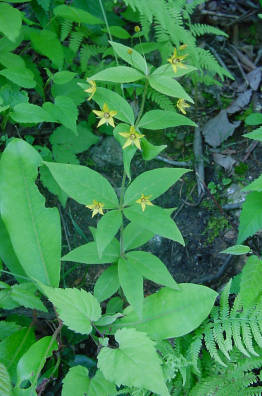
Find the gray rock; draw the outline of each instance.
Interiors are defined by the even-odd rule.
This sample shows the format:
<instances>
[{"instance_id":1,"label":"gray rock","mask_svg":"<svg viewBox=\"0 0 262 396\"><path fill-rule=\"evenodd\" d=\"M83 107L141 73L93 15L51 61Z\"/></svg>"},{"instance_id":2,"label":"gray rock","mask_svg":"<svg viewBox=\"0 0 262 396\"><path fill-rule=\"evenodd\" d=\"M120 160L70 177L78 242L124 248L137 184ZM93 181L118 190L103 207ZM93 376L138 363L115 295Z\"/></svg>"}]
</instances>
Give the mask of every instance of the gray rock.
<instances>
[{"instance_id":1,"label":"gray rock","mask_svg":"<svg viewBox=\"0 0 262 396\"><path fill-rule=\"evenodd\" d=\"M90 151L90 155L92 159L95 163L96 167L101 168L109 164L116 166L122 166L123 162L122 157L122 149L120 145L115 139L115 138L111 136L107 136L109 137L104 138L101 143L100 145L95 145Z\"/></svg>"}]
</instances>

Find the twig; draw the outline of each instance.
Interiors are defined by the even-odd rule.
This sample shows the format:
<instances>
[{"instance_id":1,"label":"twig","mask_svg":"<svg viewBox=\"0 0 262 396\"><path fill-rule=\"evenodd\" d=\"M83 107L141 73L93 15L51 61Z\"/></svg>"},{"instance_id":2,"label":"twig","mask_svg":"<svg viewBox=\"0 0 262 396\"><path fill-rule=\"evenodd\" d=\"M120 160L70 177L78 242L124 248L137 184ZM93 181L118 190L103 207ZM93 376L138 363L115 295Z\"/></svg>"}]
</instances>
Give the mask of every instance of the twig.
<instances>
[{"instance_id":1,"label":"twig","mask_svg":"<svg viewBox=\"0 0 262 396\"><path fill-rule=\"evenodd\" d=\"M230 46L235 52L241 62L251 71L256 69L256 67L253 62L251 62L249 58L240 51L233 45L230 45Z\"/></svg>"},{"instance_id":2,"label":"twig","mask_svg":"<svg viewBox=\"0 0 262 396\"><path fill-rule=\"evenodd\" d=\"M238 67L238 69L239 69L242 76L247 85L249 85L249 82L243 69L242 66L236 56L235 56L227 49L224 50L230 55L230 56L234 61Z\"/></svg>"},{"instance_id":3,"label":"twig","mask_svg":"<svg viewBox=\"0 0 262 396\"><path fill-rule=\"evenodd\" d=\"M201 10L201 13L204 14L209 15L213 15L219 17L223 17L227 18L238 19L239 17L235 15L229 14L220 13L215 11L203 10Z\"/></svg>"},{"instance_id":4,"label":"twig","mask_svg":"<svg viewBox=\"0 0 262 396\"><path fill-rule=\"evenodd\" d=\"M195 127L194 140L194 145L195 165L195 171L197 178L198 196L201 197L205 189L203 184L204 178L204 169L203 152L202 141L201 132L199 127L197 127L196 129Z\"/></svg>"},{"instance_id":5,"label":"twig","mask_svg":"<svg viewBox=\"0 0 262 396\"><path fill-rule=\"evenodd\" d=\"M247 150L247 152L243 160L244 161L246 161L249 157L256 147L258 145L259 141L253 141L249 146Z\"/></svg>"},{"instance_id":6,"label":"twig","mask_svg":"<svg viewBox=\"0 0 262 396\"><path fill-rule=\"evenodd\" d=\"M224 273L231 261L233 257L232 255L229 255L226 259L224 263L216 274L207 275L197 279L197 278L191 280L192 283L202 284L203 283L209 283L221 277Z\"/></svg>"},{"instance_id":7,"label":"twig","mask_svg":"<svg viewBox=\"0 0 262 396\"><path fill-rule=\"evenodd\" d=\"M228 210L241 209L242 207L243 202L244 204L244 199L242 202L239 202L226 204L222 206L223 210Z\"/></svg>"},{"instance_id":8,"label":"twig","mask_svg":"<svg viewBox=\"0 0 262 396\"><path fill-rule=\"evenodd\" d=\"M214 48L209 45L210 44L205 43L206 47L210 48L209 49L216 58L217 58L221 65L226 70L231 74L226 65L220 56L215 50Z\"/></svg>"},{"instance_id":9,"label":"twig","mask_svg":"<svg viewBox=\"0 0 262 396\"><path fill-rule=\"evenodd\" d=\"M164 162L170 165L177 166L181 166L188 167L192 166L191 162L187 161L189 162L177 161L171 160L167 158L161 156L157 156L156 159L160 161Z\"/></svg>"}]
</instances>

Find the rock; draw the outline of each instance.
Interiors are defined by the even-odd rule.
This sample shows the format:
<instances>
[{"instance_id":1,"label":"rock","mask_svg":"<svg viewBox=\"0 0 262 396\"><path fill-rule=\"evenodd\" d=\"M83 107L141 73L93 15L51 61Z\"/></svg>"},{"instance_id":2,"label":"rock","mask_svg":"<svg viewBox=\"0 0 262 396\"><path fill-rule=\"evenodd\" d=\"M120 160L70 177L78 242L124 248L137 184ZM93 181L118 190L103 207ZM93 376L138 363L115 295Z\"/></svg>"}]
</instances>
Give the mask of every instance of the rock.
<instances>
[{"instance_id":1,"label":"rock","mask_svg":"<svg viewBox=\"0 0 262 396\"><path fill-rule=\"evenodd\" d=\"M99 145L94 146L90 151L90 155L93 161L95 162L95 166L98 168L102 168L107 165L110 164L114 166L122 166L123 162L122 157L122 149L120 145L115 139L114 137L110 136L108 136L102 140L101 144Z\"/></svg>"}]
</instances>

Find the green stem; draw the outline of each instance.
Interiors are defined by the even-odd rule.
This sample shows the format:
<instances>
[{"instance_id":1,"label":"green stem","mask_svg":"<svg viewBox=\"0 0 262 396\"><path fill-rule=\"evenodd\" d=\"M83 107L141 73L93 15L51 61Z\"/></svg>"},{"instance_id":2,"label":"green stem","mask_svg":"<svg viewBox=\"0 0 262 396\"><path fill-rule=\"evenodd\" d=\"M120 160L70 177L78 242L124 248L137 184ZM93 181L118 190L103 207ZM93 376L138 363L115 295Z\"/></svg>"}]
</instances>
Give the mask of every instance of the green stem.
<instances>
[{"instance_id":1,"label":"green stem","mask_svg":"<svg viewBox=\"0 0 262 396\"><path fill-rule=\"evenodd\" d=\"M148 85L149 84L148 80L146 80L143 93L142 100L139 113L138 115L135 123L135 127L137 126L143 114L145 104L146 96Z\"/></svg>"},{"instance_id":2,"label":"green stem","mask_svg":"<svg viewBox=\"0 0 262 396\"><path fill-rule=\"evenodd\" d=\"M123 175L122 179L120 195L120 208L122 215L122 223L120 229L120 255L123 256L125 252L124 250L123 235L124 228L123 219L123 208L124 196L126 179L127 175L125 169Z\"/></svg>"},{"instance_id":3,"label":"green stem","mask_svg":"<svg viewBox=\"0 0 262 396\"><path fill-rule=\"evenodd\" d=\"M104 7L102 1L103 0L99 0L99 2L103 16L106 26L106 27L108 34L109 37L111 42L113 41L113 40L110 29L107 18ZM114 50L114 54L115 60L118 66L118 58Z\"/></svg>"}]
</instances>

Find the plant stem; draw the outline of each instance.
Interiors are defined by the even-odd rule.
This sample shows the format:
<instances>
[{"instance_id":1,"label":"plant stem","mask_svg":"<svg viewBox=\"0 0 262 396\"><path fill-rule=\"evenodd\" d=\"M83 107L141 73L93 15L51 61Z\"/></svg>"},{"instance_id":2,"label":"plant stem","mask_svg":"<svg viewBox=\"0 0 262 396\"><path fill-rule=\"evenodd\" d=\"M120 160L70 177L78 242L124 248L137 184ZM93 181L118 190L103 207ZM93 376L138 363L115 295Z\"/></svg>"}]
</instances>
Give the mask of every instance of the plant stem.
<instances>
[{"instance_id":1,"label":"plant stem","mask_svg":"<svg viewBox=\"0 0 262 396\"><path fill-rule=\"evenodd\" d=\"M102 0L99 0L99 2L103 16L106 26L106 27L108 34L109 37L111 42L113 41L113 40L110 29L107 18L105 10L103 5ZM113 51L114 53L115 60L117 65L118 65L118 58L115 52L116 51Z\"/></svg>"},{"instance_id":2,"label":"plant stem","mask_svg":"<svg viewBox=\"0 0 262 396\"><path fill-rule=\"evenodd\" d=\"M149 84L148 80L146 80L143 93L141 105L138 116L137 117L135 124L135 128L137 126L143 114L145 103L146 96L148 85Z\"/></svg>"},{"instance_id":3,"label":"plant stem","mask_svg":"<svg viewBox=\"0 0 262 396\"><path fill-rule=\"evenodd\" d=\"M127 175L125 170L124 170L122 179L120 195L120 208L122 216L122 223L120 229L120 255L122 256L124 255L124 251L123 234L124 229L123 218L123 205L125 188L125 184Z\"/></svg>"}]
</instances>

